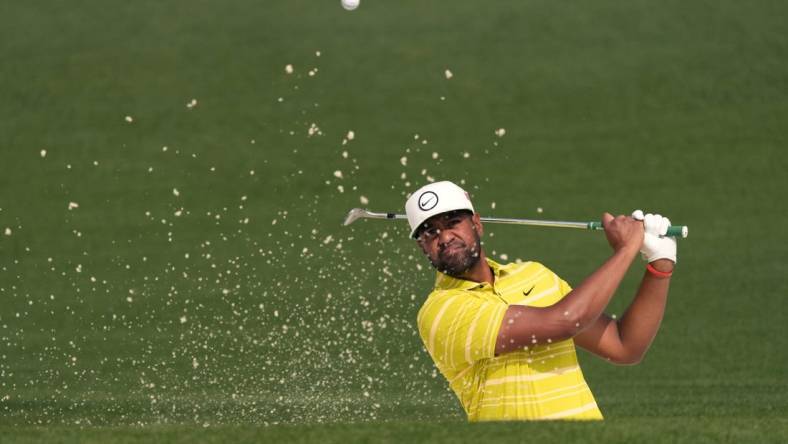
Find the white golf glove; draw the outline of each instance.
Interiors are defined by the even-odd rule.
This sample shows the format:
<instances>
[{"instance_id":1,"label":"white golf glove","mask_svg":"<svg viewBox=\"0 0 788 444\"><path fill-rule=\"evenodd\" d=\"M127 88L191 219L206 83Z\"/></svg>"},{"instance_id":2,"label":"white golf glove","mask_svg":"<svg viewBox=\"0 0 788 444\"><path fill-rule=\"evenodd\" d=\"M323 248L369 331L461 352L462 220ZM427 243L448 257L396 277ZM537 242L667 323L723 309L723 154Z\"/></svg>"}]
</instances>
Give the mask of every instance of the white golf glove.
<instances>
[{"instance_id":1,"label":"white golf glove","mask_svg":"<svg viewBox=\"0 0 788 444\"><path fill-rule=\"evenodd\" d=\"M671 224L669 219L658 214L645 214L640 210L636 210L631 214L634 219L643 221L645 231L643 244L640 251L644 259L649 263L661 259L669 259L675 263L677 254L677 243L674 237L664 236Z\"/></svg>"}]
</instances>

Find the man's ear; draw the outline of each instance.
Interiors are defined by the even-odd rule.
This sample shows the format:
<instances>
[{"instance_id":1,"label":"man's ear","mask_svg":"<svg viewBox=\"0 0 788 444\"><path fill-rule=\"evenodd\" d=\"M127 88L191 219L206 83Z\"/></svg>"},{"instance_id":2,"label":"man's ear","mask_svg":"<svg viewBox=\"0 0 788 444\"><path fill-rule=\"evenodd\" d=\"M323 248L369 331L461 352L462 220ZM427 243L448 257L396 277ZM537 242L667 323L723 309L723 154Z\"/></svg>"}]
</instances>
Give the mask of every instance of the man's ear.
<instances>
[{"instance_id":1,"label":"man's ear","mask_svg":"<svg viewBox=\"0 0 788 444\"><path fill-rule=\"evenodd\" d=\"M472 221L474 228L480 237L483 235L483 226L478 213L474 213L472 217Z\"/></svg>"}]
</instances>

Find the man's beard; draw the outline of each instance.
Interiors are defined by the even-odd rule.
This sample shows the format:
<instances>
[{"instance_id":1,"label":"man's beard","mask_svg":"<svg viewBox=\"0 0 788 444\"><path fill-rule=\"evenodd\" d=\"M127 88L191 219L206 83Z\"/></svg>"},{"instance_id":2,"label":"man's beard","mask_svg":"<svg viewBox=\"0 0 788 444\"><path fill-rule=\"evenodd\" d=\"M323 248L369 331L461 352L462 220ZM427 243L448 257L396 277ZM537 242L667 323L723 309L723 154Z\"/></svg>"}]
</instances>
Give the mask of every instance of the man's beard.
<instances>
[{"instance_id":1,"label":"man's beard","mask_svg":"<svg viewBox=\"0 0 788 444\"><path fill-rule=\"evenodd\" d=\"M438 256L435 260L430 259L433 266L439 271L450 276L457 278L461 278L463 274L478 263L480 256L479 252L480 246L480 238L478 234L474 232L475 239L473 245L469 246L463 242L458 240L452 241L449 245L449 250L440 249Z\"/></svg>"}]
</instances>

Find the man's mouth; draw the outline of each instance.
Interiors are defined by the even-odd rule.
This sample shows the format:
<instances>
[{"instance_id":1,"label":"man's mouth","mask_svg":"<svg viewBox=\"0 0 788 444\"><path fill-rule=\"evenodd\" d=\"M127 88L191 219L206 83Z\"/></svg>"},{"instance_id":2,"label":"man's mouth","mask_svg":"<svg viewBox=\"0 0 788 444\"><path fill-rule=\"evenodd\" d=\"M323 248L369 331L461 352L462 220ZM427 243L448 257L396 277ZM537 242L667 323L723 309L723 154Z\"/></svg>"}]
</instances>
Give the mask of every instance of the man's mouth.
<instances>
[{"instance_id":1,"label":"man's mouth","mask_svg":"<svg viewBox=\"0 0 788 444\"><path fill-rule=\"evenodd\" d=\"M455 244L451 244L441 249L440 254L442 255L446 254L453 255L462 250L464 246L463 245Z\"/></svg>"}]
</instances>

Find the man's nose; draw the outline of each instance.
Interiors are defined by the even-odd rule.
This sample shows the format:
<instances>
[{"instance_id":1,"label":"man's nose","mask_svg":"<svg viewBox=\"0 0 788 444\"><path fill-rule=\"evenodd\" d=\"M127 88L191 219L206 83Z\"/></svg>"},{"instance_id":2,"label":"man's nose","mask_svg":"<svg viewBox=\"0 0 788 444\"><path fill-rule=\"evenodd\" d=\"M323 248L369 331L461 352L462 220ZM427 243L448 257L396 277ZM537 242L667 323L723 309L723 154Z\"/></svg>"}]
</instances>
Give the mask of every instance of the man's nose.
<instances>
[{"instance_id":1,"label":"man's nose","mask_svg":"<svg viewBox=\"0 0 788 444\"><path fill-rule=\"evenodd\" d=\"M451 230L445 229L442 229L438 230L438 240L440 245L444 245L446 244L452 240L454 236Z\"/></svg>"}]
</instances>

